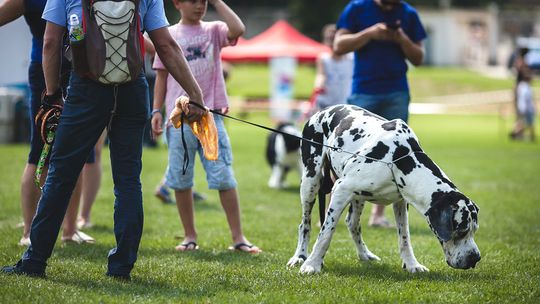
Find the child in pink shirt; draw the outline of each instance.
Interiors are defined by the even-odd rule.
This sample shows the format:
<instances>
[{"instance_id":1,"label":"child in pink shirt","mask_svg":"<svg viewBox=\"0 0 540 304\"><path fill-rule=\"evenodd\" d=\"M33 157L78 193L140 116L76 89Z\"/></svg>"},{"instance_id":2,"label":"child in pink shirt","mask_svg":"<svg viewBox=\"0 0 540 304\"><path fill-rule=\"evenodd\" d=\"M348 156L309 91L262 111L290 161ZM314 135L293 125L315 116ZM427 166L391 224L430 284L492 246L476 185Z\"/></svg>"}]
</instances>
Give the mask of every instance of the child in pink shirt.
<instances>
[{"instance_id":1,"label":"child in pink shirt","mask_svg":"<svg viewBox=\"0 0 540 304\"><path fill-rule=\"evenodd\" d=\"M186 151L181 143L182 129L175 129L169 122L166 127L169 162L166 175L166 185L175 190L176 201L185 234L184 240L175 249L179 251L198 250L194 220L192 188L193 184L195 154L198 153L206 173L209 188L218 190L221 203L226 215L234 242L230 249L252 253L260 253L260 249L249 242L242 232L238 194L236 190L237 185L232 168L232 153L228 135L224 127L222 117L214 114L214 119L218 130L219 154L217 162L204 159L200 143L189 128L184 128L184 135L187 145ZM236 44L237 40L244 32L245 28L239 17L221 0L172 0L182 16L178 24L169 27L170 35L176 40L189 64L191 70L203 93L205 106L211 109L228 111L228 100L222 70L220 52L223 47ZM166 118L170 115L177 97L187 94L173 78L169 75L160 58L156 56L153 68L157 69L152 116L152 128L154 135L158 136L163 133L162 126L163 118L160 110L165 102L166 108ZM201 21L206 12L208 2L213 6L224 21L207 22ZM184 175L182 165L186 152L189 156L189 165Z\"/></svg>"}]
</instances>

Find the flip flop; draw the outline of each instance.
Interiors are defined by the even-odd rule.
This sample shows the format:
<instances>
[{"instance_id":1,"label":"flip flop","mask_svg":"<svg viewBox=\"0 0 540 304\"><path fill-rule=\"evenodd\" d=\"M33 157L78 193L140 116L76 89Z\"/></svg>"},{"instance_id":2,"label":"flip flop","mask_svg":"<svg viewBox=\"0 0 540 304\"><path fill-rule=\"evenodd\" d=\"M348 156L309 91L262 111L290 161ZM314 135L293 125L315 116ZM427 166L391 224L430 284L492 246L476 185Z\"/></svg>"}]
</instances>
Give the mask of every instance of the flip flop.
<instances>
[{"instance_id":1,"label":"flip flop","mask_svg":"<svg viewBox=\"0 0 540 304\"><path fill-rule=\"evenodd\" d=\"M262 250L256 246L252 244L240 243L238 243L234 245L229 247L228 249L233 251L249 253L250 254L256 254L262 252Z\"/></svg>"},{"instance_id":2,"label":"flip flop","mask_svg":"<svg viewBox=\"0 0 540 304\"><path fill-rule=\"evenodd\" d=\"M176 249L174 250L182 252L187 251L192 251L200 249L196 242L192 241L191 242L183 243L182 243L174 248Z\"/></svg>"},{"instance_id":3,"label":"flip flop","mask_svg":"<svg viewBox=\"0 0 540 304\"><path fill-rule=\"evenodd\" d=\"M72 237L62 237L61 239L63 243L82 244L93 244L96 242L95 239L79 230L76 230Z\"/></svg>"}]
</instances>

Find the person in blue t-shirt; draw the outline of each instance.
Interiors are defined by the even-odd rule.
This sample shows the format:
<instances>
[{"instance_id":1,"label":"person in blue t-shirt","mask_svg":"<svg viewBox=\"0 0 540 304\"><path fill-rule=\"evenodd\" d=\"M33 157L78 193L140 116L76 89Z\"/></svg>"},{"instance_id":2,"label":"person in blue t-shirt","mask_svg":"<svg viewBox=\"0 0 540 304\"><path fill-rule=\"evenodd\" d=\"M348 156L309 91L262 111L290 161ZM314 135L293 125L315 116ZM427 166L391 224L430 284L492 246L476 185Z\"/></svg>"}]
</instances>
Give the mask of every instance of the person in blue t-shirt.
<instances>
[{"instance_id":1,"label":"person in blue t-shirt","mask_svg":"<svg viewBox=\"0 0 540 304\"><path fill-rule=\"evenodd\" d=\"M424 53L422 42L426 37L426 33L415 9L404 1L396 0L353 0L346 7L339 18L337 25L337 31L334 47L336 53L341 55L354 50L354 68L352 92L347 103L359 106L383 117L390 120L399 118L407 122L409 113L408 108L410 99L409 88L406 75L408 67L407 61L416 66L420 65L423 61ZM376 205L373 209L369 222L370 226L388 227L392 225L383 217L384 206Z\"/></svg>"},{"instance_id":2,"label":"person in blue t-shirt","mask_svg":"<svg viewBox=\"0 0 540 304\"><path fill-rule=\"evenodd\" d=\"M116 239L116 247L109 251L107 275L119 279L129 280L131 271L136 261L143 225L142 192L140 178L142 167L142 144L144 127L150 116L148 84L142 69L138 76L123 84L109 85L97 82L75 72L71 73L67 96L52 148L48 174L30 232L31 245L17 264L2 268L2 273L44 277L48 259L51 255L68 202L70 195L87 156L94 146L105 127L109 126L110 157L114 184L115 203L114 208L114 231ZM142 30L146 30L164 64L169 72L187 92L193 102L203 105L202 94L180 49L169 33L162 0L140 0L139 11L136 15ZM56 101L61 95L59 73L63 37L66 32L68 17L75 13L83 21L81 0L48 0L42 17L47 21L43 42L43 68L46 86L45 101ZM205 111L190 105L188 121L199 121ZM128 2L115 4L123 8L131 7ZM105 6L114 5L109 1L102 1Z\"/></svg>"},{"instance_id":3,"label":"person in blue t-shirt","mask_svg":"<svg viewBox=\"0 0 540 304\"><path fill-rule=\"evenodd\" d=\"M32 220L35 214L40 193L40 189L34 184L34 178L42 149L44 144L41 138L39 129L34 122L41 104L41 95L45 88L45 83L42 66L42 53L43 37L46 23L41 17L47 0L6 0L0 4L0 27L23 16L28 24L32 37L32 44L30 56L30 64L28 70L28 78L30 93L29 103L31 132L30 141L30 149L26 165L21 178L21 206L23 218L23 235L18 244L24 246L30 246L30 229ZM80 244L85 243L95 243L94 239L81 231L77 230L77 213L83 185L78 182L70 202L63 226L62 241ZM67 60L63 60L61 70L63 82L62 87L66 88L71 66ZM94 151L91 151L87 161L87 168L94 166L95 160ZM45 166L44 172L48 171Z\"/></svg>"}]
</instances>

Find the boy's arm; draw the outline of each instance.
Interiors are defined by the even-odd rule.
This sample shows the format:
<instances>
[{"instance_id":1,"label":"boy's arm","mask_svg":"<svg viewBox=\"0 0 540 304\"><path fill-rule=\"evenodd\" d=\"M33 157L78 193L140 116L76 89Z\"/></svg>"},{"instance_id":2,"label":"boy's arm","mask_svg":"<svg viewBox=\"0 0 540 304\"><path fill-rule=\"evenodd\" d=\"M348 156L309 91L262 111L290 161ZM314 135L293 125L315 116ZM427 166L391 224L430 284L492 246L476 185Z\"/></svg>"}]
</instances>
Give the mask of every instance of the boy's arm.
<instances>
[{"instance_id":1,"label":"boy's arm","mask_svg":"<svg viewBox=\"0 0 540 304\"><path fill-rule=\"evenodd\" d=\"M227 36L229 40L234 40L238 38L244 34L245 30L245 26L241 20L238 16L224 1L220 0L207 0L212 5L213 5L219 15L227 25L229 29Z\"/></svg>"},{"instance_id":2,"label":"boy's arm","mask_svg":"<svg viewBox=\"0 0 540 304\"><path fill-rule=\"evenodd\" d=\"M153 135L156 137L162 134L163 132L162 126L163 122L163 118L161 113L161 109L164 103L166 94L166 89L168 73L167 71L159 68L156 72L156 78L154 88L154 92L153 107L151 124L152 128Z\"/></svg>"},{"instance_id":3,"label":"boy's arm","mask_svg":"<svg viewBox=\"0 0 540 304\"><path fill-rule=\"evenodd\" d=\"M168 28L164 27L149 32L149 35L155 47L157 53L161 59L167 70L186 92L192 102L194 102L204 106L203 99L203 94L192 73L185 58L181 49L173 39L170 34ZM188 121L198 121L205 113L205 111L195 106L191 105L189 107L190 111L187 117Z\"/></svg>"},{"instance_id":4,"label":"boy's arm","mask_svg":"<svg viewBox=\"0 0 540 304\"><path fill-rule=\"evenodd\" d=\"M24 4L24 0L4 0L0 5L0 27L15 20L24 14L25 9Z\"/></svg>"}]
</instances>

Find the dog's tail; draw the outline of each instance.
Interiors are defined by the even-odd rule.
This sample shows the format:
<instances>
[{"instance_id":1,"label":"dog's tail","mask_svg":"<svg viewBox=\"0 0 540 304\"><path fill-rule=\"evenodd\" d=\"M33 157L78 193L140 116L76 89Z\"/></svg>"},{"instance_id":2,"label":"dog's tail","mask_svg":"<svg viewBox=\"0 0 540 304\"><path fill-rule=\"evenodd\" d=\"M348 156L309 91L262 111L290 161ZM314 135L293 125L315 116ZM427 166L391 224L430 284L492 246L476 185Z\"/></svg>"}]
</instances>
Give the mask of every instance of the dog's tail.
<instances>
[{"instance_id":1,"label":"dog's tail","mask_svg":"<svg viewBox=\"0 0 540 304\"><path fill-rule=\"evenodd\" d=\"M326 202L326 195L332 192L331 191L333 186L333 182L331 176L331 170L330 163L326 157L323 161L323 168L320 186L318 194L319 206L319 212L320 222L322 226L325 220Z\"/></svg>"}]
</instances>

